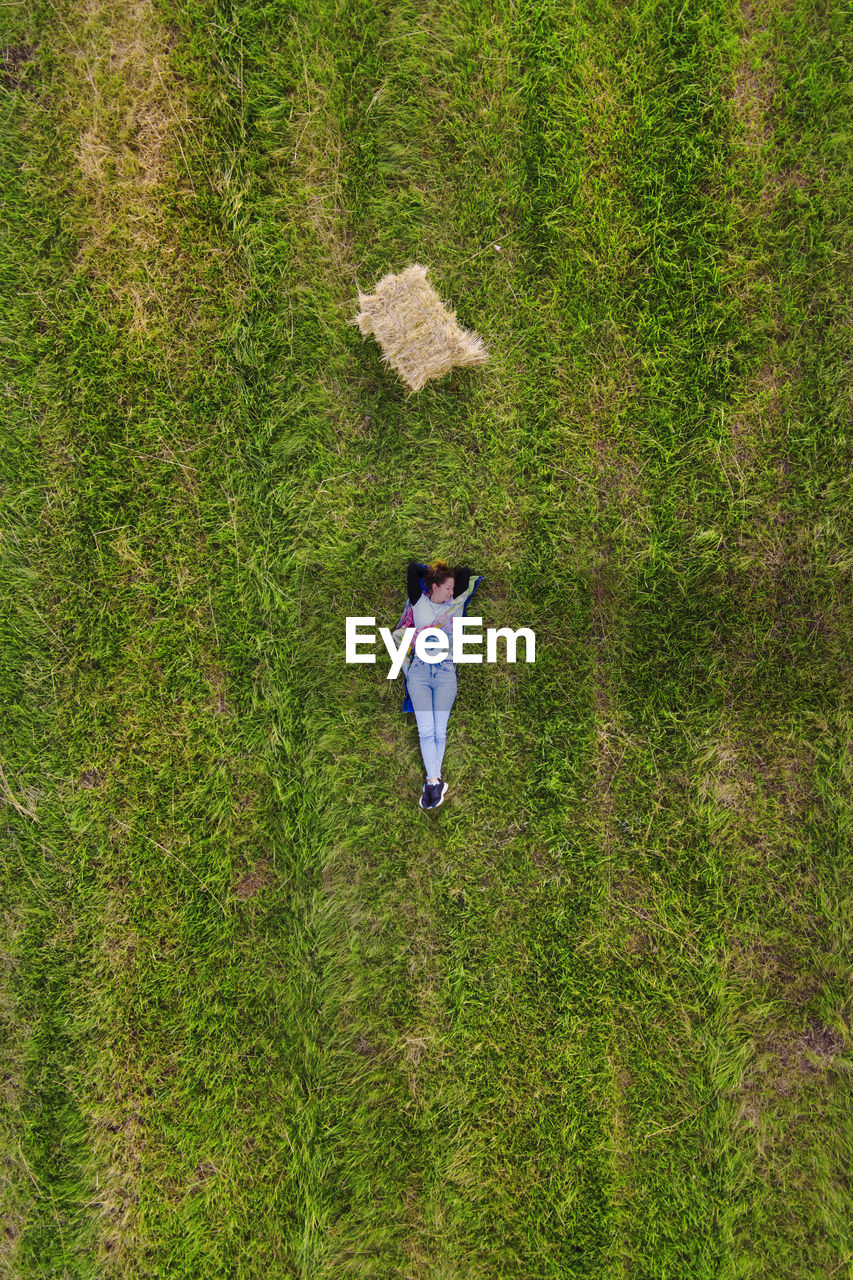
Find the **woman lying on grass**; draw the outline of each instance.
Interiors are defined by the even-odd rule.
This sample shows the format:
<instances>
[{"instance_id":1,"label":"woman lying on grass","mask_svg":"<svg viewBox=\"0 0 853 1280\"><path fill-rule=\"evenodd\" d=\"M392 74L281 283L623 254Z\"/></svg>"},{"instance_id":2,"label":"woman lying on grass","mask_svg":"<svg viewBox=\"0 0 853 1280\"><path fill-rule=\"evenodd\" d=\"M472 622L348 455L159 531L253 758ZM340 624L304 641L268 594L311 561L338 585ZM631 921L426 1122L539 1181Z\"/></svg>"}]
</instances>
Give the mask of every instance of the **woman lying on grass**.
<instances>
[{"instance_id":1,"label":"woman lying on grass","mask_svg":"<svg viewBox=\"0 0 853 1280\"><path fill-rule=\"evenodd\" d=\"M457 680L452 651L437 661L429 662L416 655L415 648L419 632L429 628L438 629L447 635L452 647L452 618L465 615L467 606L482 578L466 567L451 569L445 562L438 560L428 566L410 561L407 574L408 602L394 634L398 646L406 627L415 629L403 667L407 691L402 710L415 712L426 778L419 804L426 811L441 806L448 787L441 774L449 716L457 691Z\"/></svg>"}]
</instances>

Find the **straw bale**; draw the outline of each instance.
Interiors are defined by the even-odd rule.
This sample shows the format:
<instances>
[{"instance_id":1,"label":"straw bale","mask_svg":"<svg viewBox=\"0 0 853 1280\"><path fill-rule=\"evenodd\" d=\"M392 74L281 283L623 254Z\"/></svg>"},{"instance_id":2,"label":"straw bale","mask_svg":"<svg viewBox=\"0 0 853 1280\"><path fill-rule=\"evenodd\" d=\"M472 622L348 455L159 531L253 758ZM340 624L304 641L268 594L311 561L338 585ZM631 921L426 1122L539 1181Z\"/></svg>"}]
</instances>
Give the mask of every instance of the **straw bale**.
<instances>
[{"instance_id":1,"label":"straw bale","mask_svg":"<svg viewBox=\"0 0 853 1280\"><path fill-rule=\"evenodd\" d=\"M358 294L360 313L354 320L364 337L373 334L382 349L384 361L391 366L412 391L419 391L431 379L444 377L454 366L465 366L484 363L488 360L488 352L482 340L474 331L462 329L456 322L456 313L445 308L440 298L427 280L427 268L415 263L399 274L388 273L375 286L375 291L372 295Z\"/></svg>"}]
</instances>

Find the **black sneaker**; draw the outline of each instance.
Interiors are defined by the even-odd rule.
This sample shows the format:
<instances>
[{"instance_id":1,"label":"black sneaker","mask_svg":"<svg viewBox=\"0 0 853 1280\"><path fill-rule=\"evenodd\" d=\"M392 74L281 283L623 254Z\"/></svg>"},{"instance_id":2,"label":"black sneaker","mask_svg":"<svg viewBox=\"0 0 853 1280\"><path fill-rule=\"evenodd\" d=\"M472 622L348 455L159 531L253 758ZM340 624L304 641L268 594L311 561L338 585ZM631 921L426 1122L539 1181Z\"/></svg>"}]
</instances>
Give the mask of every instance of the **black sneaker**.
<instances>
[{"instance_id":1,"label":"black sneaker","mask_svg":"<svg viewBox=\"0 0 853 1280\"><path fill-rule=\"evenodd\" d=\"M439 778L438 782L430 787L430 803L428 807L431 809L437 809L443 802L444 797L448 789L448 784Z\"/></svg>"},{"instance_id":2,"label":"black sneaker","mask_svg":"<svg viewBox=\"0 0 853 1280\"><path fill-rule=\"evenodd\" d=\"M432 807L432 796L433 788L429 783L425 781L422 794L419 800L419 805L423 810L427 810Z\"/></svg>"}]
</instances>

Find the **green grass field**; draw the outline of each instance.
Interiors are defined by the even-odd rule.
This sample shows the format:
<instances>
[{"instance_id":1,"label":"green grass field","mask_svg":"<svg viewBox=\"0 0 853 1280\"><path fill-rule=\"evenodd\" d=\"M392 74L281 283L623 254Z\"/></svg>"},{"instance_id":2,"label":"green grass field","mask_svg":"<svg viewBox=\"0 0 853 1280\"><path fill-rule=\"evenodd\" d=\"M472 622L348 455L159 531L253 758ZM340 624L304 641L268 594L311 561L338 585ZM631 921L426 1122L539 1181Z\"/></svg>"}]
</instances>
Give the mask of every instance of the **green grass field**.
<instances>
[{"instance_id":1,"label":"green grass field","mask_svg":"<svg viewBox=\"0 0 853 1280\"><path fill-rule=\"evenodd\" d=\"M839 0L120 0L12 0L0 6L3 326L0 647L3 941L0 1276L38 1280L559 1280L853 1279L852 1078L853 525L850 411L850 20ZM534 628L536 663L461 668L445 763L449 798L431 820L417 810L422 774L416 731L386 668L344 665L344 617L365 614L393 627L405 600L406 560L440 555L485 575L476 603L485 625ZM410 396L353 324L358 290L417 260L492 357Z\"/></svg>"}]
</instances>

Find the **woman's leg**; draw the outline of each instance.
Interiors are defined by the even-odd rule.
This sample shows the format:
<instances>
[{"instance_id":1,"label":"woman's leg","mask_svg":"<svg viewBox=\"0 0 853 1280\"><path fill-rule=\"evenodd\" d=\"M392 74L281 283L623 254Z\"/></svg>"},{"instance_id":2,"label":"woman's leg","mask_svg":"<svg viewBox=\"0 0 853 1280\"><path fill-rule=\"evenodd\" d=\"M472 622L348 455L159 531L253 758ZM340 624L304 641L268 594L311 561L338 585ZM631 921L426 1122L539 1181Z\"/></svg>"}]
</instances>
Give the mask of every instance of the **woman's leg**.
<instances>
[{"instance_id":1,"label":"woman's leg","mask_svg":"<svg viewBox=\"0 0 853 1280\"><path fill-rule=\"evenodd\" d=\"M445 750L447 727L451 709L455 699L457 690L457 680L456 671L452 659L446 658L437 667L434 679L433 694L434 744L436 763L436 776L441 776L441 767Z\"/></svg>"},{"instance_id":2,"label":"woman's leg","mask_svg":"<svg viewBox=\"0 0 853 1280\"><path fill-rule=\"evenodd\" d=\"M433 682L430 675L429 666L417 658L413 658L407 676L407 687L415 713L424 765L428 779L439 776L440 764L436 751L435 728L435 719L433 705Z\"/></svg>"}]
</instances>

